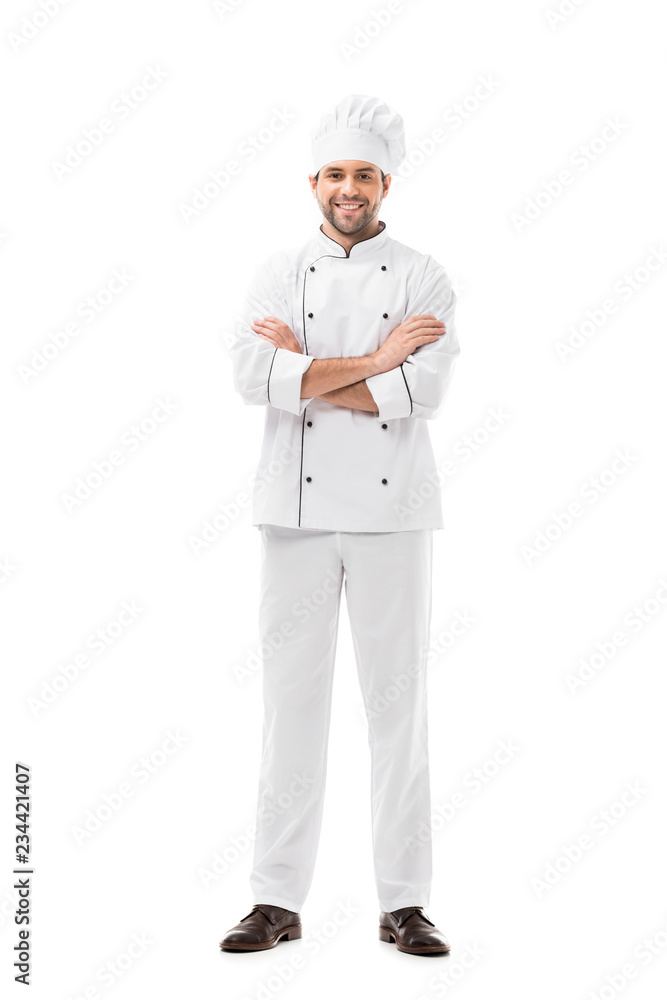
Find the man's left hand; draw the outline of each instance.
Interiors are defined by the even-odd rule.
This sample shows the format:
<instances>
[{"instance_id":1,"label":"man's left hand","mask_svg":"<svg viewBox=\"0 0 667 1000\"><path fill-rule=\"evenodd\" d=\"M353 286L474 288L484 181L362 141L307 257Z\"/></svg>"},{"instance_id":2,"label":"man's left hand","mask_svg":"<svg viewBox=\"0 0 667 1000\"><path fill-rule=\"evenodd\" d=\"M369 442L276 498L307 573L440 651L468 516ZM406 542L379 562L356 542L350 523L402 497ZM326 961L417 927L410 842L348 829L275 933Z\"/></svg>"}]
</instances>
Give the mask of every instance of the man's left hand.
<instances>
[{"instance_id":1,"label":"man's left hand","mask_svg":"<svg viewBox=\"0 0 667 1000\"><path fill-rule=\"evenodd\" d=\"M260 321L253 321L251 325L253 329L258 336L270 342L276 347L283 348L296 353L303 353L301 348L294 334L287 324L272 316L268 316Z\"/></svg>"}]
</instances>

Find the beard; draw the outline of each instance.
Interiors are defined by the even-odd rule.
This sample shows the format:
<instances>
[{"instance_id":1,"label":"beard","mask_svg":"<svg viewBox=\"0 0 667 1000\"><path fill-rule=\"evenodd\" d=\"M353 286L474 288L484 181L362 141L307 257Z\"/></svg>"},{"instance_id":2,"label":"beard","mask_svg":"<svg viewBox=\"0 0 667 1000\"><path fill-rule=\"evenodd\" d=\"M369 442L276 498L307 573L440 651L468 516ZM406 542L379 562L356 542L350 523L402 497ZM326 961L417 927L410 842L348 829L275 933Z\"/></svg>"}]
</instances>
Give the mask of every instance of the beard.
<instances>
[{"instance_id":1,"label":"beard","mask_svg":"<svg viewBox=\"0 0 667 1000\"><path fill-rule=\"evenodd\" d=\"M318 205L325 218L336 230L347 235L356 233L365 228L379 213L380 204L376 206L375 210L365 202L354 215L349 215L343 212L332 202L325 204L318 198Z\"/></svg>"}]
</instances>

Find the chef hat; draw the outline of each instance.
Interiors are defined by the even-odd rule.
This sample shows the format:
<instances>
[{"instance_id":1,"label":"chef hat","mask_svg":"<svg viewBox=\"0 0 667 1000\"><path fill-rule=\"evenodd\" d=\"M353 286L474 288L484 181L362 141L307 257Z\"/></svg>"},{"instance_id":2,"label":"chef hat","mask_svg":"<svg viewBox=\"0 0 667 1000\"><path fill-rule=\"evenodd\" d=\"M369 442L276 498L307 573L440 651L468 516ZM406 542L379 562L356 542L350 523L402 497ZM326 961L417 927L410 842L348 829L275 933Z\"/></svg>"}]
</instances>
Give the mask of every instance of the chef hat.
<instances>
[{"instance_id":1,"label":"chef hat","mask_svg":"<svg viewBox=\"0 0 667 1000\"><path fill-rule=\"evenodd\" d=\"M323 116L318 127L311 132L311 140L314 175L325 165L339 159L361 160L375 164L386 174L396 172L406 156L403 118L395 111L377 97L353 94L342 99L332 111Z\"/></svg>"}]
</instances>

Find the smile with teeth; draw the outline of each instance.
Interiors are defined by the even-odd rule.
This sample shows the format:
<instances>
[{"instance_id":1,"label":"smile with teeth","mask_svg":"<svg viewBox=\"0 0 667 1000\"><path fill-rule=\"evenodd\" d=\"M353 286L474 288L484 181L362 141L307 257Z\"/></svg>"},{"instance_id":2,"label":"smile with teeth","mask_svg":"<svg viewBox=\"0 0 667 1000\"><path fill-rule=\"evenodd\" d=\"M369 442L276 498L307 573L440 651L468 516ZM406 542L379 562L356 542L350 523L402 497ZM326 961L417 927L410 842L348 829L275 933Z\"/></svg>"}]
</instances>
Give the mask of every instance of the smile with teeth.
<instances>
[{"instance_id":1,"label":"smile with teeth","mask_svg":"<svg viewBox=\"0 0 667 1000\"><path fill-rule=\"evenodd\" d=\"M359 203L336 203L336 207L338 207L346 211L353 211L363 206Z\"/></svg>"}]
</instances>

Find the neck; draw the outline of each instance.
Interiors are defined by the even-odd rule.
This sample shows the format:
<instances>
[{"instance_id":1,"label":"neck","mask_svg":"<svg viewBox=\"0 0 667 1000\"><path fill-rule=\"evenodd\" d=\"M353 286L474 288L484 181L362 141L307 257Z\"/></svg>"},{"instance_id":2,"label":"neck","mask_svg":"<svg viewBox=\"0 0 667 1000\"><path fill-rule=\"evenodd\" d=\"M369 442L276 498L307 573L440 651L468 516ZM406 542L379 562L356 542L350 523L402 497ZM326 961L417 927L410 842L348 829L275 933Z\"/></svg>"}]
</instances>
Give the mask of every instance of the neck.
<instances>
[{"instance_id":1,"label":"neck","mask_svg":"<svg viewBox=\"0 0 667 1000\"><path fill-rule=\"evenodd\" d=\"M366 240L375 236L384 229L384 224L375 218L364 228L353 234L346 234L337 229L324 218L320 228L322 232L341 245L348 253L352 246L359 242Z\"/></svg>"}]
</instances>

